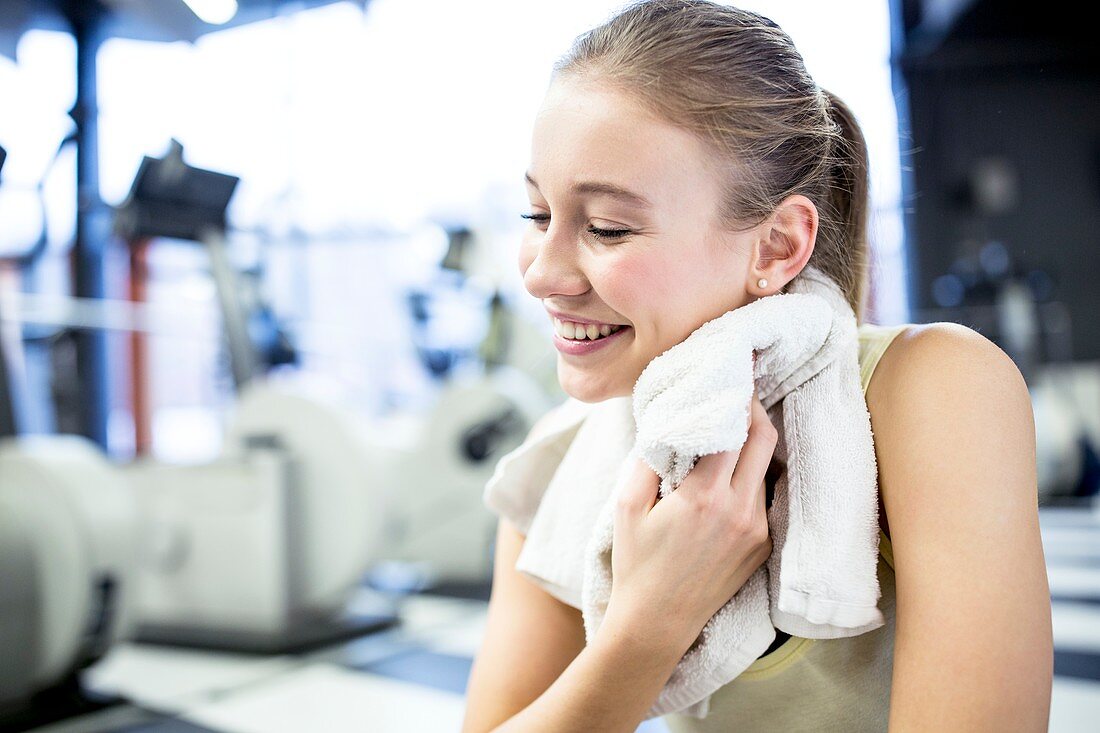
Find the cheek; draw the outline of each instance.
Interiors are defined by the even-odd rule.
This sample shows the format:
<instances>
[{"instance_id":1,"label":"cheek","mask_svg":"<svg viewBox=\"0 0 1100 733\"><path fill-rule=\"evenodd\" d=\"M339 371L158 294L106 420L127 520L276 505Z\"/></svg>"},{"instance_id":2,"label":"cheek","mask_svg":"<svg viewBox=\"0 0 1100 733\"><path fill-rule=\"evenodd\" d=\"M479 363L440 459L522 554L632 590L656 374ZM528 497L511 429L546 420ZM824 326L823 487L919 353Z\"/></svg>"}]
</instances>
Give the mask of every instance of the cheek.
<instances>
[{"instance_id":1,"label":"cheek","mask_svg":"<svg viewBox=\"0 0 1100 733\"><path fill-rule=\"evenodd\" d=\"M666 324L682 310L682 300L690 299L691 289L683 286L688 275L676 268L683 268L683 264L670 259L652 257L648 258L624 258L607 269L603 282L603 299L641 328L661 328L661 324Z\"/></svg>"},{"instance_id":2,"label":"cheek","mask_svg":"<svg viewBox=\"0 0 1100 733\"><path fill-rule=\"evenodd\" d=\"M614 283L608 283L607 300L634 323L648 350L658 353L684 340L701 325L732 307L723 305L730 298L725 273L703 267L698 252L682 252L680 257L634 259L616 264ZM612 301L613 294L619 300Z\"/></svg>"}]
</instances>

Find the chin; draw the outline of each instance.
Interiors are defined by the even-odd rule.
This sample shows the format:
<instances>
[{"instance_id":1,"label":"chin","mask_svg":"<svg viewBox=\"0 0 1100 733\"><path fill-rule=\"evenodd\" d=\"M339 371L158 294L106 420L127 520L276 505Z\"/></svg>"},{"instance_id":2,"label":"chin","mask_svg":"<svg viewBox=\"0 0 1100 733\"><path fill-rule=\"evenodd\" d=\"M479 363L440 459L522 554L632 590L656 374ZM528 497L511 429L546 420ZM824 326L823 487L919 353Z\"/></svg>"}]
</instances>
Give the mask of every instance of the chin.
<instances>
[{"instance_id":1,"label":"chin","mask_svg":"<svg viewBox=\"0 0 1100 733\"><path fill-rule=\"evenodd\" d=\"M565 393L573 398L586 403L596 403L612 398L632 395L632 386L624 385L609 383L585 374L566 365L559 364L559 383Z\"/></svg>"}]
</instances>

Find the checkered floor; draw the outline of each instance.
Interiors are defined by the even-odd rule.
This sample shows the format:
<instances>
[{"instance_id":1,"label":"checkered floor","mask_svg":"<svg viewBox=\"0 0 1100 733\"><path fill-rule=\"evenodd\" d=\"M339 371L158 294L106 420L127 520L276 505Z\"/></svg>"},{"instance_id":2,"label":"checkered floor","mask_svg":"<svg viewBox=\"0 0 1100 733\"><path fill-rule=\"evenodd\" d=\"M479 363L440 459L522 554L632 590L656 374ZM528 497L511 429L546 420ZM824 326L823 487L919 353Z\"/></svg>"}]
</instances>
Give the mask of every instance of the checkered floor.
<instances>
[{"instance_id":1,"label":"checkered floor","mask_svg":"<svg viewBox=\"0 0 1100 733\"><path fill-rule=\"evenodd\" d=\"M113 731L180 733L207 731L278 733L285 731L457 731L461 727L466 679L484 630L485 601L419 594L401 601L401 626L306 657L248 658L135 645L123 646L89 672L87 679L96 690L120 692L141 705L128 711L145 719L125 721L126 711L114 710L115 721L86 722L82 728L49 728L50 733L86 733ZM1043 509L1041 521L1051 589L1055 646L1055 679L1050 730L1060 733L1095 730L1100 716L1100 510ZM667 728L658 720L642 724L642 733L659 733Z\"/></svg>"}]
</instances>

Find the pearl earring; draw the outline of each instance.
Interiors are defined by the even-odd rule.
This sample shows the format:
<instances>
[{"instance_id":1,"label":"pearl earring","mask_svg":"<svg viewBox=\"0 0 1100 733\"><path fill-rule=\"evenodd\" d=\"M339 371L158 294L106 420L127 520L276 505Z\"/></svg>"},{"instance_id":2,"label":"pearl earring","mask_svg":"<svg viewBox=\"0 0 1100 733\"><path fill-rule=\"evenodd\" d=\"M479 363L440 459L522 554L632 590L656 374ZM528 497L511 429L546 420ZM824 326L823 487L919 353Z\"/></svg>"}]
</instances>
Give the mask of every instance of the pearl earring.
<instances>
[{"instance_id":1,"label":"pearl earring","mask_svg":"<svg viewBox=\"0 0 1100 733\"><path fill-rule=\"evenodd\" d=\"M759 288L764 288L767 286L768 282L766 279L762 278L760 279L759 279L757 284Z\"/></svg>"}]
</instances>

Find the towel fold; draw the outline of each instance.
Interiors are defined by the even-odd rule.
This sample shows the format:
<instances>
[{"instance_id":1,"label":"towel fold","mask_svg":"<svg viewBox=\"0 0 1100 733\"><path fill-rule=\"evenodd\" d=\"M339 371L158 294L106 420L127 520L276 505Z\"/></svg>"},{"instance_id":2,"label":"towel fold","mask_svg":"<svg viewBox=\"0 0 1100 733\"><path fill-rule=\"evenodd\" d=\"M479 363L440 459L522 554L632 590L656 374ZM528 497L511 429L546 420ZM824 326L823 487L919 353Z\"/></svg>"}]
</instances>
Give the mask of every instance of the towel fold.
<instances>
[{"instance_id":1,"label":"towel fold","mask_svg":"<svg viewBox=\"0 0 1100 733\"><path fill-rule=\"evenodd\" d=\"M611 551L615 500L636 456L642 458L660 477L659 496L664 497L680 485L699 457L722 451L740 451L746 439L753 387L780 434L774 456L783 467L767 517L773 546L771 557L709 621L674 670L647 717L675 712L704 717L712 693L742 673L775 639L775 628L804 638L834 638L864 633L882 625L877 574L878 530L877 470L870 421L860 383L856 318L840 289L816 267L808 266L789 284L788 292L764 297L705 323L684 340L651 361L633 386L632 407L636 433L633 448L616 472L585 549L581 602L586 636L591 642L605 615L612 588Z\"/></svg>"}]
</instances>

